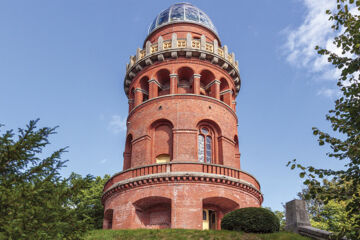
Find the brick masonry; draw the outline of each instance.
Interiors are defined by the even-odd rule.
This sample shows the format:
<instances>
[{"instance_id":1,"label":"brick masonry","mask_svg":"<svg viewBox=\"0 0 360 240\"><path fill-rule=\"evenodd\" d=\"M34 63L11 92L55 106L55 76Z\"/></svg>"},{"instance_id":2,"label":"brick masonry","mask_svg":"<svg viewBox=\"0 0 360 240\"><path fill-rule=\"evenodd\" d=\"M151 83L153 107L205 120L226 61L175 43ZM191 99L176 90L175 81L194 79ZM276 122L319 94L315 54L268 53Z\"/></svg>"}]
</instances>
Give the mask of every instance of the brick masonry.
<instances>
[{"instance_id":1,"label":"brick masonry","mask_svg":"<svg viewBox=\"0 0 360 240\"><path fill-rule=\"evenodd\" d=\"M227 64L220 65L202 55L200 46L198 54L194 48L191 55L172 54L172 48L161 50L161 54L168 56L165 60L159 56L159 61L153 63L149 58L145 65L136 65L137 71L133 72L128 84L129 114L127 121L127 132L124 156L124 170L114 175L105 185L102 200L105 209L103 228L108 229L165 228L203 229L203 209L213 210L216 214L215 228L219 230L222 217L228 212L242 207L260 207L263 200L259 184L253 176L240 170L240 153L238 143L236 105L235 99L237 93L235 83ZM164 40L171 40L175 33L178 39L188 38L190 33L192 39L204 39L208 42L218 42L220 47L220 40L216 34L205 27L196 24L179 22L163 26L151 33L145 40L144 45L157 43L160 36ZM207 142L202 148L199 142L202 135ZM206 156L201 163L199 155L202 150ZM201 131L204 127L207 131L206 136ZM160 163L159 158L168 160Z\"/></svg>"}]
</instances>

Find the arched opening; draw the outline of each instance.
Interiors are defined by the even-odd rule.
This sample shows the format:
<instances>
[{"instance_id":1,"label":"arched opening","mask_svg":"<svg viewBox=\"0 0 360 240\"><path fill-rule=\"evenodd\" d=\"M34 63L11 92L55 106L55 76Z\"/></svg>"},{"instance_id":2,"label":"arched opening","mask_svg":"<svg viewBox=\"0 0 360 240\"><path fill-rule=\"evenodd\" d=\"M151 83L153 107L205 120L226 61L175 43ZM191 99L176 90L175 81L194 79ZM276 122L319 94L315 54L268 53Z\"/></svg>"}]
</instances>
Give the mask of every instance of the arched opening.
<instances>
[{"instance_id":1,"label":"arched opening","mask_svg":"<svg viewBox=\"0 0 360 240\"><path fill-rule=\"evenodd\" d=\"M134 105L135 96L135 92L134 88L131 88L130 92L129 90L129 112L133 109Z\"/></svg>"},{"instance_id":2,"label":"arched opening","mask_svg":"<svg viewBox=\"0 0 360 240\"><path fill-rule=\"evenodd\" d=\"M113 217L113 209L107 209L104 214L103 227L103 229L112 229Z\"/></svg>"},{"instance_id":3,"label":"arched opening","mask_svg":"<svg viewBox=\"0 0 360 240\"><path fill-rule=\"evenodd\" d=\"M235 150L235 157L234 155L235 159L235 163L238 164L238 168L240 169L240 157L241 153L240 155L239 145L238 136L236 135L234 136Z\"/></svg>"},{"instance_id":4,"label":"arched opening","mask_svg":"<svg viewBox=\"0 0 360 240\"><path fill-rule=\"evenodd\" d=\"M239 208L239 204L232 200L224 197L211 197L203 199L203 212L202 216L203 224L203 230L207 230L212 229L212 230L221 229L221 221L224 215L229 212Z\"/></svg>"},{"instance_id":5,"label":"arched opening","mask_svg":"<svg viewBox=\"0 0 360 240\"><path fill-rule=\"evenodd\" d=\"M220 100L223 101L224 101L224 94L226 94L226 91L229 90L229 85L226 79L225 78L221 78L220 81L221 82L220 85Z\"/></svg>"},{"instance_id":6,"label":"arched opening","mask_svg":"<svg viewBox=\"0 0 360 240\"><path fill-rule=\"evenodd\" d=\"M200 74L201 74L200 81L200 94L212 97L215 97L215 90L213 85L214 85L213 81L215 80L215 76L211 71L207 70L203 70Z\"/></svg>"},{"instance_id":7,"label":"arched opening","mask_svg":"<svg viewBox=\"0 0 360 240\"><path fill-rule=\"evenodd\" d=\"M234 89L232 89L232 90L231 105L234 111L235 111L236 105L235 101L236 97L235 93L236 95L236 93Z\"/></svg>"},{"instance_id":8,"label":"arched opening","mask_svg":"<svg viewBox=\"0 0 360 240\"><path fill-rule=\"evenodd\" d=\"M216 164L221 164L222 162L220 157L219 156L220 149L219 146L218 136L221 136L220 131L218 125L211 121L202 121L197 125L198 131L198 136L197 138L198 142L197 146L198 154L198 161L203 163Z\"/></svg>"},{"instance_id":9,"label":"arched opening","mask_svg":"<svg viewBox=\"0 0 360 240\"><path fill-rule=\"evenodd\" d=\"M183 67L178 70L178 76L179 80L178 85L178 94L188 93L192 93L192 84L194 71L191 68L187 67Z\"/></svg>"},{"instance_id":10,"label":"arched opening","mask_svg":"<svg viewBox=\"0 0 360 240\"><path fill-rule=\"evenodd\" d=\"M139 84L142 91L142 102L143 102L149 99L149 85L148 80L150 79L146 76L145 76L140 80Z\"/></svg>"},{"instance_id":11,"label":"arched opening","mask_svg":"<svg viewBox=\"0 0 360 240\"><path fill-rule=\"evenodd\" d=\"M143 227L148 228L158 229L169 228L171 227L171 199L165 197L155 196L147 197L138 200L133 203L136 213L136 217L139 221Z\"/></svg>"},{"instance_id":12,"label":"arched opening","mask_svg":"<svg viewBox=\"0 0 360 240\"><path fill-rule=\"evenodd\" d=\"M163 163L170 162L172 158L173 139L172 132L173 126L169 121L165 120L158 120L152 124L152 146L153 158L155 163Z\"/></svg>"},{"instance_id":13,"label":"arched opening","mask_svg":"<svg viewBox=\"0 0 360 240\"><path fill-rule=\"evenodd\" d=\"M170 74L169 70L165 69L160 69L156 74L156 78L159 83L160 83L161 87L158 94L160 96L170 94Z\"/></svg>"},{"instance_id":14,"label":"arched opening","mask_svg":"<svg viewBox=\"0 0 360 240\"><path fill-rule=\"evenodd\" d=\"M126 139L124 155L124 161L123 170L125 170L131 168L131 163L132 147L132 142L133 138L131 134L129 134Z\"/></svg>"}]
</instances>

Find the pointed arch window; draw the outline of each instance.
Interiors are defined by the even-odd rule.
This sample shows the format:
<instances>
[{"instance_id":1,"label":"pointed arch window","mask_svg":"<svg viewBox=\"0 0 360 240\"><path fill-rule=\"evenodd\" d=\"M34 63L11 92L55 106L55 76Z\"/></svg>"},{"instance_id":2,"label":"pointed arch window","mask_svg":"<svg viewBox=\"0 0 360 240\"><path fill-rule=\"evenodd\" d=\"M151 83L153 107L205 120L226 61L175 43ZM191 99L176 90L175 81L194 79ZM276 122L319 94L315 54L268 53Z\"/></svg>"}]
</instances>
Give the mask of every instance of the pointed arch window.
<instances>
[{"instance_id":1,"label":"pointed arch window","mask_svg":"<svg viewBox=\"0 0 360 240\"><path fill-rule=\"evenodd\" d=\"M198 139L198 158L199 162L202 162L209 163L213 162L213 138L211 130L207 127L205 126L201 126L199 130Z\"/></svg>"}]
</instances>

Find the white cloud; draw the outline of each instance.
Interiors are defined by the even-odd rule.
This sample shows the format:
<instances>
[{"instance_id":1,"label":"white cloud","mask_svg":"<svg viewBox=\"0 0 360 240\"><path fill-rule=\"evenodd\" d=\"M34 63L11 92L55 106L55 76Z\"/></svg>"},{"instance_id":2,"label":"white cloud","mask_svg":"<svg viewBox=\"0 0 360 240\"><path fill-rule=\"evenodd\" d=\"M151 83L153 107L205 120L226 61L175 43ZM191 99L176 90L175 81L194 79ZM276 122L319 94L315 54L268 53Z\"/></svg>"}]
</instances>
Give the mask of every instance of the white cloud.
<instances>
[{"instance_id":1,"label":"white cloud","mask_svg":"<svg viewBox=\"0 0 360 240\"><path fill-rule=\"evenodd\" d=\"M284 47L286 56L286 59L290 64L300 68L305 68L311 73L322 79L329 79L334 80L338 78L339 71L336 71L328 62L326 56L319 55L314 48L317 45L328 49L337 52L339 51L332 43L335 34L331 28L332 22L328 21L329 17L325 12L327 9L334 10L336 7L336 1L322 0L302 0L306 8L306 15L301 25L295 29L287 29L283 32L288 36Z\"/></svg>"},{"instance_id":2,"label":"white cloud","mask_svg":"<svg viewBox=\"0 0 360 240\"><path fill-rule=\"evenodd\" d=\"M101 160L100 163L103 164L107 162L107 159L105 158Z\"/></svg>"},{"instance_id":3,"label":"white cloud","mask_svg":"<svg viewBox=\"0 0 360 240\"><path fill-rule=\"evenodd\" d=\"M337 97L341 94L338 89L322 88L324 89L320 89L317 93L317 95L324 96L328 98L333 98Z\"/></svg>"},{"instance_id":4,"label":"white cloud","mask_svg":"<svg viewBox=\"0 0 360 240\"><path fill-rule=\"evenodd\" d=\"M108 128L112 133L117 134L122 133L120 132L126 131L126 123L127 119L128 118L117 115L113 115L109 123Z\"/></svg>"}]
</instances>

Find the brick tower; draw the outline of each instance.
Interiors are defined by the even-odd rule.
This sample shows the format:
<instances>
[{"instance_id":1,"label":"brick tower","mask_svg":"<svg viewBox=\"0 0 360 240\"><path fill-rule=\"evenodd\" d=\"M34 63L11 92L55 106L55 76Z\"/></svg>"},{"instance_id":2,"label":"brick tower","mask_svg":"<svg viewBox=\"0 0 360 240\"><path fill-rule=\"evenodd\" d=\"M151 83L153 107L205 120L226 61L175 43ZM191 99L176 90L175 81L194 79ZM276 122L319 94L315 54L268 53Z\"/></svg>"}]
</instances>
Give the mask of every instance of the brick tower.
<instances>
[{"instance_id":1,"label":"brick tower","mask_svg":"<svg viewBox=\"0 0 360 240\"><path fill-rule=\"evenodd\" d=\"M253 206L260 207L263 200L258 181L251 175L240 169L240 155L238 143L237 128L238 119L235 110L235 99L240 89L241 82L237 63L234 53L229 53L226 45L222 45L216 30L211 20L203 11L188 3L179 3L171 6L159 14L152 23L142 49L137 49L135 56L131 56L126 68L124 89L129 101L129 114L127 120L127 134L124 155L123 171L116 174L105 184L102 200L105 208L103 225L104 229L152 228L220 229L221 218L228 212L240 208Z\"/></svg>"}]
</instances>

